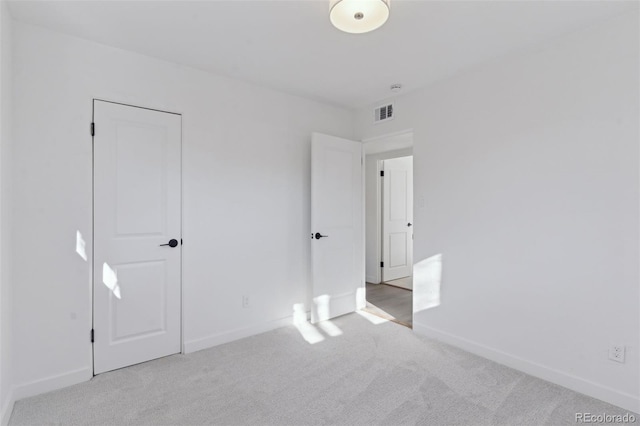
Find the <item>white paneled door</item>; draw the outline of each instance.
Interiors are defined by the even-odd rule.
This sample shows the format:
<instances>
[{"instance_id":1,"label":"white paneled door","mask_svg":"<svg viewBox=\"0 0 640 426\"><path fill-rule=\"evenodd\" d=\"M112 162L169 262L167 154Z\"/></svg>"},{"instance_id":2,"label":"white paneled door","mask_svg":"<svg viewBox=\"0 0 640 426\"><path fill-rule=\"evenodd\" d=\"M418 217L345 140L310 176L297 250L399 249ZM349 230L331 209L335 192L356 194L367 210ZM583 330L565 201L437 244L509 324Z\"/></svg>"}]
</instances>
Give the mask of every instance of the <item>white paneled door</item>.
<instances>
[{"instance_id":1,"label":"white paneled door","mask_svg":"<svg viewBox=\"0 0 640 426\"><path fill-rule=\"evenodd\" d=\"M364 257L362 193L362 143L326 135L314 133L312 139L311 243L312 247L312 303L311 316L312 322L322 321L351 312L364 306Z\"/></svg>"},{"instance_id":2,"label":"white paneled door","mask_svg":"<svg viewBox=\"0 0 640 426\"><path fill-rule=\"evenodd\" d=\"M412 166L414 158L410 156L386 160L383 163L384 174L383 181L383 227L382 231L383 239L383 264L382 271L383 281L388 281L410 276L412 275L413 261L413 173Z\"/></svg>"},{"instance_id":3,"label":"white paneled door","mask_svg":"<svg viewBox=\"0 0 640 426\"><path fill-rule=\"evenodd\" d=\"M94 104L95 133L94 138L94 370L96 374L180 352L181 348L181 115L96 100Z\"/></svg>"}]
</instances>

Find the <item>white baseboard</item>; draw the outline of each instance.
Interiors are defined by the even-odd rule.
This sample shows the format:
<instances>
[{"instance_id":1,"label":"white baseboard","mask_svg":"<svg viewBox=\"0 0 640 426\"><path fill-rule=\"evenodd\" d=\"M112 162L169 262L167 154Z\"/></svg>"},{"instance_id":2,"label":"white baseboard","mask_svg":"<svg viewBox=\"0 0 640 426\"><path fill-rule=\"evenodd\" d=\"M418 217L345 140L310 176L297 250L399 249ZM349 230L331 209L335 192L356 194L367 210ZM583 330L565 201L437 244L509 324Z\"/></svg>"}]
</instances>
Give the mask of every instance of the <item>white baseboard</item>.
<instances>
[{"instance_id":1,"label":"white baseboard","mask_svg":"<svg viewBox=\"0 0 640 426\"><path fill-rule=\"evenodd\" d=\"M185 354L194 352L237 340L259 334L293 324L293 317L289 316L284 318L276 320L261 323L246 327L239 328L232 330L209 336L184 342L184 352Z\"/></svg>"},{"instance_id":2,"label":"white baseboard","mask_svg":"<svg viewBox=\"0 0 640 426\"><path fill-rule=\"evenodd\" d=\"M413 328L414 332L443 342L488 359L561 386L606 402L636 413L640 413L640 398L578 377L507 353L478 343L425 325L413 322Z\"/></svg>"},{"instance_id":3,"label":"white baseboard","mask_svg":"<svg viewBox=\"0 0 640 426\"><path fill-rule=\"evenodd\" d=\"M13 398L13 393L10 393L6 401L2 407L0 407L0 426L7 426L11 416L13 409L15 401L14 396Z\"/></svg>"},{"instance_id":4,"label":"white baseboard","mask_svg":"<svg viewBox=\"0 0 640 426\"><path fill-rule=\"evenodd\" d=\"M377 276L369 276L367 275L365 279L367 283L377 284L381 283L380 282Z\"/></svg>"},{"instance_id":5,"label":"white baseboard","mask_svg":"<svg viewBox=\"0 0 640 426\"><path fill-rule=\"evenodd\" d=\"M92 367L84 367L86 368L79 369L49 377L22 384L15 387L13 392L13 396L16 401L25 398L37 395L59 389L87 381L93 377L93 371Z\"/></svg>"}]
</instances>

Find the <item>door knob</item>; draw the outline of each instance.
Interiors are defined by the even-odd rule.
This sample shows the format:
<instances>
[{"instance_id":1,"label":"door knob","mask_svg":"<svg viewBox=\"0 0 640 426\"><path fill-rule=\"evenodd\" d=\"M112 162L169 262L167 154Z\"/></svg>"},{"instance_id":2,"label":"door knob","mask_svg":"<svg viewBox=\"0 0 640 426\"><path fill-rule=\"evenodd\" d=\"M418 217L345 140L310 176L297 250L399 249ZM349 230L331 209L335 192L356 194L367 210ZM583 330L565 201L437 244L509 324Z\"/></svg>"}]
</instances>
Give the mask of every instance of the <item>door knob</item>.
<instances>
[{"instance_id":1,"label":"door knob","mask_svg":"<svg viewBox=\"0 0 640 426\"><path fill-rule=\"evenodd\" d=\"M160 244L159 246L168 246L172 247L172 248L177 246L178 245L178 241L175 239L171 239L168 243L164 244Z\"/></svg>"},{"instance_id":2,"label":"door knob","mask_svg":"<svg viewBox=\"0 0 640 426\"><path fill-rule=\"evenodd\" d=\"M324 237L328 237L327 235L323 235L319 233L315 233L315 239L320 239Z\"/></svg>"},{"instance_id":3,"label":"door knob","mask_svg":"<svg viewBox=\"0 0 640 426\"><path fill-rule=\"evenodd\" d=\"M407 227L411 227L412 225L412 223L408 223L407 226Z\"/></svg>"}]
</instances>

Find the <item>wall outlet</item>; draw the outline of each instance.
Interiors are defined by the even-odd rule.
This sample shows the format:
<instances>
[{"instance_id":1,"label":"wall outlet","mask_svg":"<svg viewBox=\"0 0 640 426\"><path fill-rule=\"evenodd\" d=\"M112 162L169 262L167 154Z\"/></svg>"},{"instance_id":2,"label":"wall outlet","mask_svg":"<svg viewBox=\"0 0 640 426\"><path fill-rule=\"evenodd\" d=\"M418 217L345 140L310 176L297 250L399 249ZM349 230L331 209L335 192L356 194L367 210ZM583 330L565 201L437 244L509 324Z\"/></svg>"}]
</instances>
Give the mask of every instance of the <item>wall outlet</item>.
<instances>
[{"instance_id":1,"label":"wall outlet","mask_svg":"<svg viewBox=\"0 0 640 426\"><path fill-rule=\"evenodd\" d=\"M242 307L244 308L248 308L250 304L250 300L248 295L243 295L242 298Z\"/></svg>"},{"instance_id":2,"label":"wall outlet","mask_svg":"<svg viewBox=\"0 0 640 426\"><path fill-rule=\"evenodd\" d=\"M625 349L626 349L624 345L612 345L609 350L609 359L620 363L624 363L625 359Z\"/></svg>"}]
</instances>

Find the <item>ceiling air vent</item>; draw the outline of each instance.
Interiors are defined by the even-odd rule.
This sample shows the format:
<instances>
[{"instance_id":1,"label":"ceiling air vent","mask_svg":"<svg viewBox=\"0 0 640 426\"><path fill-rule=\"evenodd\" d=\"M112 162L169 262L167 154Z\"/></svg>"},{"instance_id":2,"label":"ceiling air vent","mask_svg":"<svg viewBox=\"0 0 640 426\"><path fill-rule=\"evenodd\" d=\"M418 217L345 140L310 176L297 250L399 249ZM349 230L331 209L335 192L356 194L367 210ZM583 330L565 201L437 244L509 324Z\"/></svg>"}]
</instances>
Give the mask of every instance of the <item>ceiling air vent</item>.
<instances>
[{"instance_id":1,"label":"ceiling air vent","mask_svg":"<svg viewBox=\"0 0 640 426\"><path fill-rule=\"evenodd\" d=\"M384 121L388 121L394 118L394 107L393 103L385 105L375 108L374 113L374 124L376 124Z\"/></svg>"}]
</instances>

